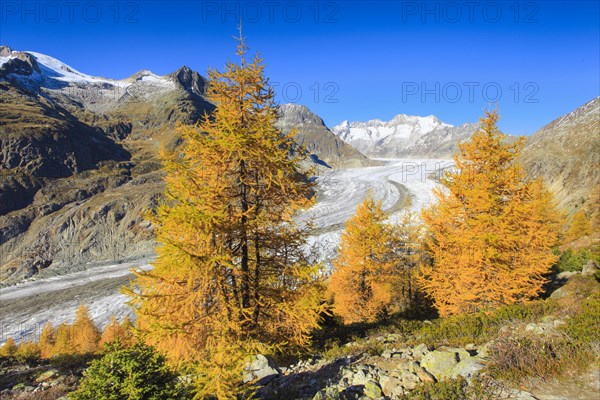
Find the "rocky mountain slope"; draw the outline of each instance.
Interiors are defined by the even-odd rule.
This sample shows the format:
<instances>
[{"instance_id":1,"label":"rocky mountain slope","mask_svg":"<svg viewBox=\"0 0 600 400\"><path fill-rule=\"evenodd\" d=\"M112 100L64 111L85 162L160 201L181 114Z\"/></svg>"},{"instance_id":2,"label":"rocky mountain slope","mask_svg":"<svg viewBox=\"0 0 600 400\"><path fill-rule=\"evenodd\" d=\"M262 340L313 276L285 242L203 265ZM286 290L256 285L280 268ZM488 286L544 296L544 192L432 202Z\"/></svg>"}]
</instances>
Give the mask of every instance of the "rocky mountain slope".
<instances>
[{"instance_id":1,"label":"rocky mountain slope","mask_svg":"<svg viewBox=\"0 0 600 400\"><path fill-rule=\"evenodd\" d=\"M371 120L364 122L351 122L345 121L331 129L342 140L351 145L366 155L372 157L397 158L448 158L456 151L458 143L468 139L477 128L478 124L466 124L456 127L442 122L434 116L421 117L399 114L389 121Z\"/></svg>"},{"instance_id":2,"label":"rocky mountain slope","mask_svg":"<svg viewBox=\"0 0 600 400\"><path fill-rule=\"evenodd\" d=\"M523 152L522 159L525 168L534 176L543 178L549 188L554 194L559 206L570 214L580 209L585 209L590 202L590 197L594 191L598 192L600 188L600 121L600 97L597 97L570 113L558 118L542 128L529 137Z\"/></svg>"},{"instance_id":3,"label":"rocky mountain slope","mask_svg":"<svg viewBox=\"0 0 600 400\"><path fill-rule=\"evenodd\" d=\"M295 129L297 130L296 141L303 146L311 153L319 156L314 161L321 161L333 168L341 167L362 167L378 164L368 158L352 146L347 144L334 135L327 127L321 118L312 112L305 106L297 104L283 104L280 108L281 117L277 124L284 133L288 133Z\"/></svg>"},{"instance_id":4,"label":"rocky mountain slope","mask_svg":"<svg viewBox=\"0 0 600 400\"><path fill-rule=\"evenodd\" d=\"M200 74L185 67L162 77L144 69L126 79L115 80L87 75L49 56L33 52L19 52L2 45L0 54L0 285L19 281L35 274L55 274L64 269L91 263L120 261L150 255L153 250L152 232L144 218L145 211L156 203L163 189L158 154L161 147L172 149L181 144L173 126L178 122L190 125L215 108L205 96L206 81ZM297 140L311 150L313 159L334 166L363 166L369 164L369 159L337 139L308 108L297 112L295 107L285 106L282 110L282 127L288 130L299 122Z\"/></svg>"}]
</instances>

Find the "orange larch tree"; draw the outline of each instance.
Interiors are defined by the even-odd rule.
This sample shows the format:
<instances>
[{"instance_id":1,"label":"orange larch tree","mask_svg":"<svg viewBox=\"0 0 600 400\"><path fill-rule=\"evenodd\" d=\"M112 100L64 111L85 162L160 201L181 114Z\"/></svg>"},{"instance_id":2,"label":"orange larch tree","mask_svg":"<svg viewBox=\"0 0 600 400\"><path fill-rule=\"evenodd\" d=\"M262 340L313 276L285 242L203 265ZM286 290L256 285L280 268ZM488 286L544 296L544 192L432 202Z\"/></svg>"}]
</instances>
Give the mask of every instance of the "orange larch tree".
<instances>
[{"instance_id":1,"label":"orange larch tree","mask_svg":"<svg viewBox=\"0 0 600 400\"><path fill-rule=\"evenodd\" d=\"M386 222L389 215L381 209L381 204L369 196L358 207L355 214L348 222L342 236L339 257L333 262L334 270L330 279L328 293L332 300L334 313L342 318L345 323L370 322L386 317L391 314L406 310L411 304L413 295L412 275L416 262L412 249L417 240L409 218L405 219L402 224L396 227Z\"/></svg>"},{"instance_id":2,"label":"orange larch tree","mask_svg":"<svg viewBox=\"0 0 600 400\"><path fill-rule=\"evenodd\" d=\"M51 356L69 354L75 354L76 352L73 342L72 326L66 323L62 323L57 326L56 332L56 338L55 343L53 347Z\"/></svg>"},{"instance_id":3,"label":"orange larch tree","mask_svg":"<svg viewBox=\"0 0 600 400\"><path fill-rule=\"evenodd\" d=\"M53 354L53 349L55 345L56 341L56 330L50 322L47 322L44 326L40 335L39 341L39 345L42 358L50 358Z\"/></svg>"},{"instance_id":4,"label":"orange larch tree","mask_svg":"<svg viewBox=\"0 0 600 400\"><path fill-rule=\"evenodd\" d=\"M573 215L569 228L565 235L565 242L571 242L583 237L588 236L592 234L592 228L590 220L584 211L582 209Z\"/></svg>"},{"instance_id":5,"label":"orange larch tree","mask_svg":"<svg viewBox=\"0 0 600 400\"><path fill-rule=\"evenodd\" d=\"M0 357L11 357L15 356L18 349L18 346L15 341L12 337L8 337L6 341L0 348Z\"/></svg>"},{"instance_id":6,"label":"orange larch tree","mask_svg":"<svg viewBox=\"0 0 600 400\"><path fill-rule=\"evenodd\" d=\"M110 321L105 327L101 335L99 344L101 349L103 349L105 345L117 342L121 344L126 340L127 333L119 323L114 315L112 315Z\"/></svg>"},{"instance_id":7,"label":"orange larch tree","mask_svg":"<svg viewBox=\"0 0 600 400\"><path fill-rule=\"evenodd\" d=\"M148 342L166 354L172 363L190 362L198 366L197 383L199 396L234 397L236 392L247 389L238 384L249 355L261 351L271 351L284 344L295 347L307 345L311 331L320 320L322 286L318 282L318 266L309 264L304 253L308 230L295 225L293 218L296 212L312 205L313 184L300 170L307 153L296 146L291 136L283 134L275 125L278 115L273 92L264 76L264 66L258 56L248 61L246 47L241 36L238 51L239 63L228 62L224 72L210 71L209 94L217 109L210 116L206 115L200 126L180 127L179 132L184 140L184 151L165 156L166 186L165 199L152 216L159 245L153 271L138 273L130 294L137 314L136 323Z\"/></svg>"},{"instance_id":8,"label":"orange larch tree","mask_svg":"<svg viewBox=\"0 0 600 400\"><path fill-rule=\"evenodd\" d=\"M76 312L75 321L71 327L72 333L72 344L77 354L82 354L94 353L98 350L98 346L100 335L98 329L90 317L88 309L85 305L80 305Z\"/></svg>"},{"instance_id":9,"label":"orange larch tree","mask_svg":"<svg viewBox=\"0 0 600 400\"><path fill-rule=\"evenodd\" d=\"M419 282L442 316L491 309L504 304L527 301L538 296L546 280L544 276L550 269L556 259L551 250L558 237L557 213L550 195L539 180L529 180L516 160L523 144L522 138L510 144L496 126L499 117L496 112L487 112L479 129L468 142L459 145L459 152L454 157L455 169L446 172L442 180L444 187L434 190L438 202L422 212L427 231L426 245L433 255L433 264L422 266Z\"/></svg>"}]
</instances>

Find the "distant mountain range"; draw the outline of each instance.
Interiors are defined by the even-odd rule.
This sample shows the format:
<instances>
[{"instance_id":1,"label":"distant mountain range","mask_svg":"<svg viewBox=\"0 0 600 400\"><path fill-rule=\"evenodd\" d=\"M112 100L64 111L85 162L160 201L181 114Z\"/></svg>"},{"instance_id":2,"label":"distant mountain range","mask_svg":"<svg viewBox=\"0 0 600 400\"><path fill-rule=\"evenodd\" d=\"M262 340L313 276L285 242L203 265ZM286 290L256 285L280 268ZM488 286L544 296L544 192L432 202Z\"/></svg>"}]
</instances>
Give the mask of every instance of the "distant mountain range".
<instances>
[{"instance_id":1,"label":"distant mountain range","mask_svg":"<svg viewBox=\"0 0 600 400\"><path fill-rule=\"evenodd\" d=\"M457 149L458 143L469 139L480 125L467 123L457 127L444 123L433 115L424 117L399 114L389 121L371 120L364 122L351 122L345 121L331 129L341 139L354 147L369 157L396 158L449 158Z\"/></svg>"},{"instance_id":2,"label":"distant mountain range","mask_svg":"<svg viewBox=\"0 0 600 400\"><path fill-rule=\"evenodd\" d=\"M152 233L143 217L145 211L154 205L163 189L158 153L162 146L172 150L181 143L174 129L175 123L193 124L216 107L206 98L206 78L185 66L171 74L160 76L144 69L125 79L115 80L87 75L52 57L34 52L21 52L0 46L0 212L0 282L13 282L43 271L53 271L76 264L136 258L153 253ZM283 105L279 124L284 132L296 129L296 141L311 151L310 159L321 168L359 167L377 164L335 136L316 115L303 106Z\"/></svg>"},{"instance_id":3,"label":"distant mountain range","mask_svg":"<svg viewBox=\"0 0 600 400\"><path fill-rule=\"evenodd\" d=\"M39 53L13 51L5 46L0 47L0 285L14 283L36 274L50 275L88 263L111 262L134 259L153 254L152 228L144 218L145 211L154 206L164 189L158 155L160 148L174 149L182 143L174 130L175 123L193 124L216 107L207 99L205 78L185 66L163 77L144 69L126 79L116 80L91 76L80 72L56 59ZM466 124L456 127L443 123L433 116L425 117L399 115L390 121L345 122L329 130L320 118L303 105L287 104L280 107L279 127L286 133L296 129L295 140L309 150L312 160L320 169L374 166L380 164L368 157L446 158L451 155L460 141L467 140L477 128L478 124ZM545 127L532 137L522 157L532 173L545 177L563 205L574 208L585 204L592 185L598 183L598 98L587 105Z\"/></svg>"}]
</instances>

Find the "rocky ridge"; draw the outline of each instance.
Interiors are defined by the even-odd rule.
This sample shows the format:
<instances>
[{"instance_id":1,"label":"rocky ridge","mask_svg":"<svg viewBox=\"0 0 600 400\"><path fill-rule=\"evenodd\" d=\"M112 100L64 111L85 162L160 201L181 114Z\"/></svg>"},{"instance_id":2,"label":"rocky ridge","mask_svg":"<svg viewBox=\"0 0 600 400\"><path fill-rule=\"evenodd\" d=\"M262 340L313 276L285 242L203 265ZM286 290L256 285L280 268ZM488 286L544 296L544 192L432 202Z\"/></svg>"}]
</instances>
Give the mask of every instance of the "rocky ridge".
<instances>
[{"instance_id":1,"label":"rocky ridge","mask_svg":"<svg viewBox=\"0 0 600 400\"><path fill-rule=\"evenodd\" d=\"M432 115L424 117L399 114L389 121L371 120L364 122L351 122L345 121L331 129L339 138L370 157L397 158L449 158L457 149L457 144L468 139L478 128L479 124L466 124L456 127L441 121L436 117Z\"/></svg>"},{"instance_id":2,"label":"rocky ridge","mask_svg":"<svg viewBox=\"0 0 600 400\"><path fill-rule=\"evenodd\" d=\"M101 263L114 263L146 257L153 253L152 229L144 218L145 212L156 204L163 190L159 154L161 148L172 150L181 144L174 128L177 123L193 124L215 108L206 94L207 82L200 74L185 66L170 74L160 76L144 69L127 78L119 80L90 76L52 57L40 53L14 51L6 46L0 46L0 219L0 285L19 282L34 275L52 275ZM287 131L297 127L297 141L308 148L314 161L325 169L371 165L367 158L335 137L315 114L306 108L287 105L282 107L281 127Z\"/></svg>"}]
</instances>

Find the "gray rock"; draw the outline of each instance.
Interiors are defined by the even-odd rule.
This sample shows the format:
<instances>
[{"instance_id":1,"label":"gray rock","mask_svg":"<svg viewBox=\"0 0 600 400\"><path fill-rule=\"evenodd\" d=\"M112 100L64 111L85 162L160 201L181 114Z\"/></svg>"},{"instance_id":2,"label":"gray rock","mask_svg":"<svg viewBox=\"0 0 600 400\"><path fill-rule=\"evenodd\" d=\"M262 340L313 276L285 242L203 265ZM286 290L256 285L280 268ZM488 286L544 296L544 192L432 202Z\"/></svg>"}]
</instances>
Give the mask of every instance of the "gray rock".
<instances>
[{"instance_id":1,"label":"gray rock","mask_svg":"<svg viewBox=\"0 0 600 400\"><path fill-rule=\"evenodd\" d=\"M46 371L38 376L35 380L34 383L39 383L51 381L59 376L59 372L57 370L51 369L47 371Z\"/></svg>"},{"instance_id":2,"label":"gray rock","mask_svg":"<svg viewBox=\"0 0 600 400\"><path fill-rule=\"evenodd\" d=\"M471 357L462 360L455 366L452 372L452 377L456 378L459 376L469 379L471 378L485 366L481 362L482 360L476 357Z\"/></svg>"},{"instance_id":3,"label":"gray rock","mask_svg":"<svg viewBox=\"0 0 600 400\"><path fill-rule=\"evenodd\" d=\"M430 373L438 380L452 377L454 367L458 364L459 360L458 354L454 351L446 351L436 350L425 355L421 361L420 365Z\"/></svg>"},{"instance_id":4,"label":"gray rock","mask_svg":"<svg viewBox=\"0 0 600 400\"><path fill-rule=\"evenodd\" d=\"M340 399L340 392L336 387L330 386L317 392L313 398L313 400L336 400Z\"/></svg>"},{"instance_id":5,"label":"gray rock","mask_svg":"<svg viewBox=\"0 0 600 400\"><path fill-rule=\"evenodd\" d=\"M421 368L418 362L414 361L413 361L408 364L408 371L414 373L415 373Z\"/></svg>"},{"instance_id":6,"label":"gray rock","mask_svg":"<svg viewBox=\"0 0 600 400\"><path fill-rule=\"evenodd\" d=\"M477 349L477 356L481 359L485 359L489 357L490 353L490 351L493 345L493 341L489 341Z\"/></svg>"},{"instance_id":7,"label":"gray rock","mask_svg":"<svg viewBox=\"0 0 600 400\"><path fill-rule=\"evenodd\" d=\"M420 382L421 381L417 374L415 373L406 373L402 375L402 384L403 388L410 390L414 389Z\"/></svg>"},{"instance_id":8,"label":"gray rock","mask_svg":"<svg viewBox=\"0 0 600 400\"><path fill-rule=\"evenodd\" d=\"M416 372L416 374L421 381L423 382L427 382L434 383L437 381L435 377L424 368L420 367Z\"/></svg>"},{"instance_id":9,"label":"gray rock","mask_svg":"<svg viewBox=\"0 0 600 400\"><path fill-rule=\"evenodd\" d=\"M600 268L593 260L588 260L587 264L583 267L582 271L582 275L585 276L593 276Z\"/></svg>"},{"instance_id":10,"label":"gray rock","mask_svg":"<svg viewBox=\"0 0 600 400\"><path fill-rule=\"evenodd\" d=\"M425 355L429 353L429 349L427 345L421 343L412 350L413 357L418 361Z\"/></svg>"},{"instance_id":11,"label":"gray rock","mask_svg":"<svg viewBox=\"0 0 600 400\"><path fill-rule=\"evenodd\" d=\"M243 381L245 383L256 381L257 383L262 385L266 384L279 375L280 372L275 362L271 359L263 355L259 354L259 355L254 356L244 370Z\"/></svg>"},{"instance_id":12,"label":"gray rock","mask_svg":"<svg viewBox=\"0 0 600 400\"><path fill-rule=\"evenodd\" d=\"M386 375L382 375L379 380L379 384L381 385L382 390L385 395L391 398L397 398L401 397L404 393L402 382L399 378Z\"/></svg>"},{"instance_id":13,"label":"gray rock","mask_svg":"<svg viewBox=\"0 0 600 400\"><path fill-rule=\"evenodd\" d=\"M364 388L364 395L367 396L371 399L377 399L383 396L383 393L381 388L379 384L372 380L370 380L365 383Z\"/></svg>"}]
</instances>

